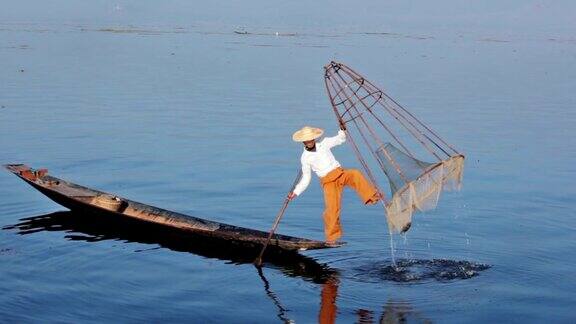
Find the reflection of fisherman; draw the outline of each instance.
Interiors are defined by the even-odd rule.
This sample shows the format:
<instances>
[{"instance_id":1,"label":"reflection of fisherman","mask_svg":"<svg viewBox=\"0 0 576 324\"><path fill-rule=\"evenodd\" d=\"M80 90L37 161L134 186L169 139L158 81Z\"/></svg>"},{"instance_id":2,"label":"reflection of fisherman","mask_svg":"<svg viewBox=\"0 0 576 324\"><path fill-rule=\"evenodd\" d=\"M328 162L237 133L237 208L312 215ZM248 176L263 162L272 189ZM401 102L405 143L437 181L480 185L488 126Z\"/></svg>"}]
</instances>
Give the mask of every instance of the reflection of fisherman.
<instances>
[{"instance_id":1,"label":"reflection of fisherman","mask_svg":"<svg viewBox=\"0 0 576 324\"><path fill-rule=\"evenodd\" d=\"M359 308L355 312L358 317L356 323L369 323L394 324L415 322L422 323L433 323L430 319L422 316L419 312L415 311L409 303L401 301L396 301L391 299L384 305L382 313L377 321L375 321L375 312L371 310ZM340 282L338 276L334 275L327 279L322 285L320 296L320 307L318 315L318 323L323 324L332 324L336 323L338 312L337 301L339 293L338 293Z\"/></svg>"},{"instance_id":2,"label":"reflection of fisherman","mask_svg":"<svg viewBox=\"0 0 576 324\"><path fill-rule=\"evenodd\" d=\"M338 296L338 290L340 281L337 276L332 276L325 281L322 285L320 307L318 318L318 323L323 324L332 324L336 322L337 313L337 309L336 300Z\"/></svg>"},{"instance_id":3,"label":"reflection of fisherman","mask_svg":"<svg viewBox=\"0 0 576 324\"><path fill-rule=\"evenodd\" d=\"M316 139L323 135L323 129L306 126L294 133L292 139L297 142L303 142L304 150L301 156L302 172L302 178L287 198L292 199L301 194L309 185L311 177L311 169L318 175L324 192L325 210L323 215L324 219L326 240L330 244L337 244L336 242L342 235L339 215L341 207L341 196L344 186L349 186L357 192L364 204L376 204L382 196L365 178L360 171L353 169L343 169L331 152L331 148L344 143L346 139L345 126L341 124L341 129L335 137L327 137L316 143Z\"/></svg>"}]
</instances>

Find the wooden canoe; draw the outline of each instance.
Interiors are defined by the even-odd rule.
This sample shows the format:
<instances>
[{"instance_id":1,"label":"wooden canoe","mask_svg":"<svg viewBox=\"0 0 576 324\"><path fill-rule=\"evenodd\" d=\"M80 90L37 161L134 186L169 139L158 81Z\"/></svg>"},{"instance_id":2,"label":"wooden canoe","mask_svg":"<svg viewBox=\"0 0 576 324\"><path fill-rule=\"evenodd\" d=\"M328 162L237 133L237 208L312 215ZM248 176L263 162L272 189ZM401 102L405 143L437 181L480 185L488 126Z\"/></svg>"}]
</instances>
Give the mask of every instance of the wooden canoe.
<instances>
[{"instance_id":1,"label":"wooden canoe","mask_svg":"<svg viewBox=\"0 0 576 324\"><path fill-rule=\"evenodd\" d=\"M167 210L137 202L112 194L85 187L48 175L46 169L33 169L23 164L9 164L4 167L55 202L73 211L88 212L92 214L104 214L125 217L135 220L167 227L196 236L204 237L210 241L221 240L249 248L259 248L264 244L268 236L267 232L211 221ZM273 250L297 251L338 247L320 241L278 234L273 236L269 246Z\"/></svg>"}]
</instances>

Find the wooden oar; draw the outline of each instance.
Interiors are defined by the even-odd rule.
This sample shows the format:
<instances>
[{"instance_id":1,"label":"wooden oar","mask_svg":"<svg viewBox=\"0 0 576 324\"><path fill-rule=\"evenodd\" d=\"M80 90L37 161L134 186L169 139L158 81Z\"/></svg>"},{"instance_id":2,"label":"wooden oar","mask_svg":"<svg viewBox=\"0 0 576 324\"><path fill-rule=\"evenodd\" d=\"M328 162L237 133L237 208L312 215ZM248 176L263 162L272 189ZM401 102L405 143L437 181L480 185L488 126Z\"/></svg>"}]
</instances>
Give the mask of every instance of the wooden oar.
<instances>
[{"instance_id":1,"label":"wooden oar","mask_svg":"<svg viewBox=\"0 0 576 324\"><path fill-rule=\"evenodd\" d=\"M262 263L262 258L267 247L273 235L276 230L283 215L290 201L289 194L292 193L295 187L301 178L302 172L303 171L299 170L298 174L288 193L280 210L277 215L266 241L259 255L254 262L255 265L259 267Z\"/></svg>"}]
</instances>

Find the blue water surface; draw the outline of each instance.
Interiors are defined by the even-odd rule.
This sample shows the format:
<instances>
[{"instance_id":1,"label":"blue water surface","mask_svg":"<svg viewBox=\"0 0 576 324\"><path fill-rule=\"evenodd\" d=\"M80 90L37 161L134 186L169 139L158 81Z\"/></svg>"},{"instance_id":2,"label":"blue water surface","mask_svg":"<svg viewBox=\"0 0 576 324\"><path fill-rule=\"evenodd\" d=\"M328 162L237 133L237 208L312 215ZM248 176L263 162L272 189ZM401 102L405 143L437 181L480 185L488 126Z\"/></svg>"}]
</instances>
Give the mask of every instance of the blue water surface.
<instances>
[{"instance_id":1,"label":"blue water surface","mask_svg":"<svg viewBox=\"0 0 576 324\"><path fill-rule=\"evenodd\" d=\"M377 84L467 155L463 191L445 194L436 210L418 215L407 237L395 236L396 257L402 260L437 260L467 261L491 266L469 278L441 279L432 277L405 283L391 280L381 271L391 264L389 236L382 208L363 206L351 190L344 193L342 216L346 247L302 253L329 273L328 279L287 265L265 267L260 275L253 265L172 247L151 233L138 238L131 228L115 229L98 220L80 226L61 208L7 172L0 173L0 322L9 322L303 322L513 322L573 322L576 301L574 219L576 162L576 41L573 2L514 1L473 3L454 1L407 3L403 1L329 2L230 1L225 4L182 1L22 1L5 4L0 14L0 162L45 167L55 176L152 205L216 221L268 231L298 168L301 147L290 140L293 131L306 124L324 128L329 135L338 131L324 87L322 66L333 60L344 62ZM323 240L322 192L315 178L308 190L291 204L279 228L280 233ZM349 145L333 150L340 162L347 167L360 167ZM31 231L22 228L32 218Z\"/></svg>"}]
</instances>

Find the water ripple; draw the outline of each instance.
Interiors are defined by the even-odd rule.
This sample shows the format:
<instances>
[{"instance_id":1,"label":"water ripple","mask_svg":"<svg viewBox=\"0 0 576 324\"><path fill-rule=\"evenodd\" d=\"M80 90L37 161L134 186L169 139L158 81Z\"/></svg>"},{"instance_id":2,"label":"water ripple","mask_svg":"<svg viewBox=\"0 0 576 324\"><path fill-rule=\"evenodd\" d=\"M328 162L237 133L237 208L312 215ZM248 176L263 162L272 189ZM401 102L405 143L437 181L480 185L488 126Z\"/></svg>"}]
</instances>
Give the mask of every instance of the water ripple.
<instances>
[{"instance_id":1,"label":"water ripple","mask_svg":"<svg viewBox=\"0 0 576 324\"><path fill-rule=\"evenodd\" d=\"M376 261L362 265L353 269L352 279L362 282L378 283L384 281L389 281L411 283L418 283L433 280L444 282L458 279L463 280L472 278L478 276L482 271L487 270L492 267L490 265L460 260L434 259L430 260L420 259L402 259L396 261L396 266L390 261Z\"/></svg>"}]
</instances>

